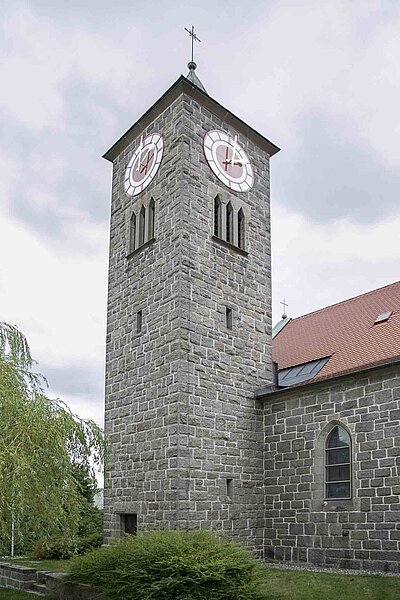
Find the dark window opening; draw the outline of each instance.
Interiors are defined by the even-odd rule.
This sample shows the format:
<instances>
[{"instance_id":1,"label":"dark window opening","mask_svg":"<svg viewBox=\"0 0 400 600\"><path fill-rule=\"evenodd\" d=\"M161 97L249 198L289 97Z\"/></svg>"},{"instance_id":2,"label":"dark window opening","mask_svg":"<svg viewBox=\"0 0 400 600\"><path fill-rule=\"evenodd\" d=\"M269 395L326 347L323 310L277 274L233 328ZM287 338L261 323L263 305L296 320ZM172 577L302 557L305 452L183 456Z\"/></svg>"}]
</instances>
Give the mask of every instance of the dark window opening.
<instances>
[{"instance_id":1,"label":"dark window opening","mask_svg":"<svg viewBox=\"0 0 400 600\"><path fill-rule=\"evenodd\" d=\"M227 307L226 308L226 312L225 316L226 322L226 326L228 329L232 330L233 326L233 311L231 308Z\"/></svg>"},{"instance_id":2,"label":"dark window opening","mask_svg":"<svg viewBox=\"0 0 400 600\"><path fill-rule=\"evenodd\" d=\"M233 208L231 203L230 201L227 205L226 210L226 241L232 244L233 244Z\"/></svg>"},{"instance_id":3,"label":"dark window opening","mask_svg":"<svg viewBox=\"0 0 400 600\"><path fill-rule=\"evenodd\" d=\"M129 248L130 252L134 252L136 245L136 214L132 213L130 221L130 233Z\"/></svg>"},{"instance_id":4,"label":"dark window opening","mask_svg":"<svg viewBox=\"0 0 400 600\"><path fill-rule=\"evenodd\" d=\"M137 333L140 333L142 330L143 321L143 317L142 310L141 310L137 312L136 327Z\"/></svg>"},{"instance_id":5,"label":"dark window opening","mask_svg":"<svg viewBox=\"0 0 400 600\"><path fill-rule=\"evenodd\" d=\"M325 453L325 494L327 499L351 499L351 441L348 432L341 426L337 426L332 429L326 440Z\"/></svg>"},{"instance_id":6,"label":"dark window opening","mask_svg":"<svg viewBox=\"0 0 400 600\"><path fill-rule=\"evenodd\" d=\"M244 249L245 245L245 223L244 214L242 209L240 209L238 213L238 247L242 249Z\"/></svg>"},{"instance_id":7,"label":"dark window opening","mask_svg":"<svg viewBox=\"0 0 400 600\"><path fill-rule=\"evenodd\" d=\"M148 226L148 239L150 240L154 238L154 233L155 213L155 203L153 198L152 198L149 205Z\"/></svg>"},{"instance_id":8,"label":"dark window opening","mask_svg":"<svg viewBox=\"0 0 400 600\"><path fill-rule=\"evenodd\" d=\"M221 226L221 202L219 196L217 195L214 200L214 235L218 237L222 237Z\"/></svg>"},{"instance_id":9,"label":"dark window opening","mask_svg":"<svg viewBox=\"0 0 400 600\"><path fill-rule=\"evenodd\" d=\"M143 245L145 241L145 209L143 205L142 207L139 214L139 234L138 245L139 247Z\"/></svg>"},{"instance_id":10,"label":"dark window opening","mask_svg":"<svg viewBox=\"0 0 400 600\"><path fill-rule=\"evenodd\" d=\"M124 514L123 517L123 529L125 534L136 535L137 533L137 514Z\"/></svg>"},{"instance_id":11,"label":"dark window opening","mask_svg":"<svg viewBox=\"0 0 400 600\"><path fill-rule=\"evenodd\" d=\"M231 500L233 497L233 479L229 478L227 478L226 481L226 494Z\"/></svg>"}]
</instances>

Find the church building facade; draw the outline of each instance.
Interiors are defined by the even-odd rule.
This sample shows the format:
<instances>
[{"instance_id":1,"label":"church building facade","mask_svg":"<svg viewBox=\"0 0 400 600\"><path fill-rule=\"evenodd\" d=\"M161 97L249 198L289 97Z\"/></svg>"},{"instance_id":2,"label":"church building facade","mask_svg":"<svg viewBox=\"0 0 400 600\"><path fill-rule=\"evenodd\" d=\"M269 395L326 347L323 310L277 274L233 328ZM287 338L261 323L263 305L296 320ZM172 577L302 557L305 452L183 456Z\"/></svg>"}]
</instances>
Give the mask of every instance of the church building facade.
<instances>
[{"instance_id":1,"label":"church building facade","mask_svg":"<svg viewBox=\"0 0 400 600\"><path fill-rule=\"evenodd\" d=\"M274 371L272 357L269 159L280 149L209 96L195 74L195 63L189 63L189 76L181 76L104 156L113 163L107 332L105 428L109 446L104 499L106 540L154 528L208 528L241 539L264 556L280 559L368 566L394 571L399 549L399 482L396 469L400 435L399 375L393 363L378 366L375 374L357 366L362 375L346 374L343 379L300 380L289 368L323 359L329 364L330 355L308 357L306 352L287 357L281 349ZM282 323L274 344L294 330L294 321ZM386 435L373 437L369 428L373 418ZM328 457L341 462L324 465Z\"/></svg>"},{"instance_id":2,"label":"church building facade","mask_svg":"<svg viewBox=\"0 0 400 600\"><path fill-rule=\"evenodd\" d=\"M256 391L257 397L264 402L264 419L266 523L264 552L266 557L352 568L395 572L399 571L400 547L400 281L393 284L292 320L286 318L276 326L273 342L273 359L279 367L276 385Z\"/></svg>"}]
</instances>

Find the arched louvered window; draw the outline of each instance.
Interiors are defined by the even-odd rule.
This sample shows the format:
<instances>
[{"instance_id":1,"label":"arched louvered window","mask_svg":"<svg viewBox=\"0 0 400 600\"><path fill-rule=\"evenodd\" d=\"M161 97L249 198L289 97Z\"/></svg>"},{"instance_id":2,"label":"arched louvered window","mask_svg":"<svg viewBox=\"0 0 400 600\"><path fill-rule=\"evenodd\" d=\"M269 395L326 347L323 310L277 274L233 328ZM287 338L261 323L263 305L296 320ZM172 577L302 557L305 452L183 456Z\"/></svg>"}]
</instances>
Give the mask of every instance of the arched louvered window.
<instances>
[{"instance_id":1,"label":"arched louvered window","mask_svg":"<svg viewBox=\"0 0 400 600\"><path fill-rule=\"evenodd\" d=\"M230 201L227 205L226 210L226 241L232 244L233 244L233 208L231 203Z\"/></svg>"},{"instance_id":2,"label":"arched louvered window","mask_svg":"<svg viewBox=\"0 0 400 600\"><path fill-rule=\"evenodd\" d=\"M149 205L148 226L148 239L150 240L154 238L154 234L155 214L155 203L153 198L152 197Z\"/></svg>"},{"instance_id":3,"label":"arched louvered window","mask_svg":"<svg viewBox=\"0 0 400 600\"><path fill-rule=\"evenodd\" d=\"M238 247L242 249L246 248L245 247L245 222L244 213L242 209L243 208L239 208L237 220L238 218Z\"/></svg>"},{"instance_id":4,"label":"arched louvered window","mask_svg":"<svg viewBox=\"0 0 400 600\"><path fill-rule=\"evenodd\" d=\"M220 238L222 237L221 214L221 202L219 196L217 195L214 200L214 235Z\"/></svg>"},{"instance_id":5,"label":"arched louvered window","mask_svg":"<svg viewBox=\"0 0 400 600\"><path fill-rule=\"evenodd\" d=\"M139 213L139 226L138 245L139 247L144 244L145 240L145 210L144 206L142 206Z\"/></svg>"},{"instance_id":6,"label":"arched louvered window","mask_svg":"<svg viewBox=\"0 0 400 600\"><path fill-rule=\"evenodd\" d=\"M136 244L136 214L133 212L131 216L130 222L129 241L129 251L132 252L135 250Z\"/></svg>"},{"instance_id":7,"label":"arched louvered window","mask_svg":"<svg viewBox=\"0 0 400 600\"><path fill-rule=\"evenodd\" d=\"M325 497L328 499L347 499L351 498L351 441L349 433L342 426L336 425L329 434L326 440L325 451Z\"/></svg>"}]
</instances>

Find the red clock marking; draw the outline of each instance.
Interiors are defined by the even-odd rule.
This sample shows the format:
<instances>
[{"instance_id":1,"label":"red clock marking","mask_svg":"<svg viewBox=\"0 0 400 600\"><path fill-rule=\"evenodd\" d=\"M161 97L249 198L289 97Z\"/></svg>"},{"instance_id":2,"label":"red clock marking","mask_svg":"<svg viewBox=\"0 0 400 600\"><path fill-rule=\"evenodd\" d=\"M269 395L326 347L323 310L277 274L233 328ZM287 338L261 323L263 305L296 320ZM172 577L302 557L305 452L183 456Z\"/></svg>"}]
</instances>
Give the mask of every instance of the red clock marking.
<instances>
[{"instance_id":1,"label":"red clock marking","mask_svg":"<svg viewBox=\"0 0 400 600\"><path fill-rule=\"evenodd\" d=\"M239 161L232 161L233 155L233 149L228 145L222 145L217 150L217 158L225 172L228 172L231 177L238 178L242 177L243 171L243 164Z\"/></svg>"},{"instance_id":2,"label":"red clock marking","mask_svg":"<svg viewBox=\"0 0 400 600\"><path fill-rule=\"evenodd\" d=\"M144 162L141 162L138 169L140 173L146 175L148 171L150 165L154 156L154 151L149 151Z\"/></svg>"}]
</instances>

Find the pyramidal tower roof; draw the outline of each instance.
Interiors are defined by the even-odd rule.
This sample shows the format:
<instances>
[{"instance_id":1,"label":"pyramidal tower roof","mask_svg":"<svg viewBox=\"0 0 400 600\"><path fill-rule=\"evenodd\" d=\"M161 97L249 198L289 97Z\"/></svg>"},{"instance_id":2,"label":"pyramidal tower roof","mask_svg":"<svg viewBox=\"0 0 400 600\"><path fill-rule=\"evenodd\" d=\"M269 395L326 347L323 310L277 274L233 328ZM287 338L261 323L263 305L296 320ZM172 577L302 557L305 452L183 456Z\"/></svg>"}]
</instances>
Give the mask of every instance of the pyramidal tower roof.
<instances>
[{"instance_id":1,"label":"pyramidal tower roof","mask_svg":"<svg viewBox=\"0 0 400 600\"><path fill-rule=\"evenodd\" d=\"M188 74L186 77L189 81L203 91L203 92L208 93L199 78L196 74L195 71L197 67L196 63L192 60L187 65L189 70Z\"/></svg>"}]
</instances>

